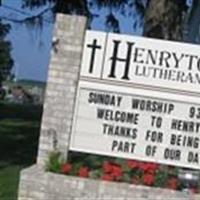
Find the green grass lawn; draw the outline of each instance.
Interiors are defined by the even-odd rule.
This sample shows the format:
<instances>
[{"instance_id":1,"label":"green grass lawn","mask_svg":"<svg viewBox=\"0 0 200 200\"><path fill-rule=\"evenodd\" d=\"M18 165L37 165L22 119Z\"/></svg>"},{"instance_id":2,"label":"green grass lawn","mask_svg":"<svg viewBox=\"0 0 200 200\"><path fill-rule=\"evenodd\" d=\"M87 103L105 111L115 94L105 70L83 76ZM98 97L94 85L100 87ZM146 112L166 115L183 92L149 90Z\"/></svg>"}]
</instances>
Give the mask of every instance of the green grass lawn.
<instances>
[{"instance_id":1,"label":"green grass lawn","mask_svg":"<svg viewBox=\"0 0 200 200\"><path fill-rule=\"evenodd\" d=\"M37 149L39 133L42 108L41 106L25 105L17 105L2 103L0 101L0 200L15 200L17 197L17 190L20 170L36 162Z\"/></svg>"}]
</instances>

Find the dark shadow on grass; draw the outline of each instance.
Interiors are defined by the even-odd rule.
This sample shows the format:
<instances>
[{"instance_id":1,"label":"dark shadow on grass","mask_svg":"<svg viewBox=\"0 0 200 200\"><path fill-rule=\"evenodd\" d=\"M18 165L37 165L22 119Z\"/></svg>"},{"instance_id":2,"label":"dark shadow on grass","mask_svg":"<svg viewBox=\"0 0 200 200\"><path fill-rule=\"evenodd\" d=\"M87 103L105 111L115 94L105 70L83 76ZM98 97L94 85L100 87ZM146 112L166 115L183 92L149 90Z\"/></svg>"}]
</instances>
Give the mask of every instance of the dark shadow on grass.
<instances>
[{"instance_id":1,"label":"dark shadow on grass","mask_svg":"<svg viewBox=\"0 0 200 200\"><path fill-rule=\"evenodd\" d=\"M21 105L5 104L0 103L0 169L12 165L17 165L26 166L30 165L35 162L37 154L38 139L39 137L40 123L42 111L42 106L25 105Z\"/></svg>"}]
</instances>

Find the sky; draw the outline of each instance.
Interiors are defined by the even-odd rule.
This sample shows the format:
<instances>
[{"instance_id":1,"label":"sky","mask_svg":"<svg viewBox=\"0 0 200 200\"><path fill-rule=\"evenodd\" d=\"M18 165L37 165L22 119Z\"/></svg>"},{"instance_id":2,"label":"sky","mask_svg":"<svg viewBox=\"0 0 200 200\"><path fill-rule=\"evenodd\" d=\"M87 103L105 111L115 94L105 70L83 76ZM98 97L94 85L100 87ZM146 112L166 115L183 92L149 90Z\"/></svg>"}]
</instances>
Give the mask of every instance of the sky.
<instances>
[{"instance_id":1,"label":"sky","mask_svg":"<svg viewBox=\"0 0 200 200\"><path fill-rule=\"evenodd\" d=\"M3 23L8 23L12 26L10 32L7 36L7 38L12 44L12 55L14 62L13 72L18 80L23 79L31 80L46 81L48 72L48 68L50 60L50 52L52 44L52 40L53 32L54 25L51 19L51 13L47 12L44 16L43 27L30 27L26 24L22 23L15 23L9 20L5 20L5 16L8 19L24 19L29 16L39 13L45 9L47 9L50 5L32 10L22 8L22 0L2 0L2 4L5 6L0 7L0 18L4 17ZM114 11L120 23L120 27L121 33L136 35L142 35L142 26L138 26L135 30L133 27L134 21L142 21L137 16L133 17L134 16L125 15L118 11ZM102 9L100 10L95 7L90 7L91 11L100 17L95 17L91 24L91 28L94 30L108 31L105 25L105 17L109 11L108 9ZM189 0L187 1L191 3L193 1ZM126 13L128 13L128 9L127 7ZM141 0L145 2L147 0ZM134 14L134 8L133 11Z\"/></svg>"},{"instance_id":2,"label":"sky","mask_svg":"<svg viewBox=\"0 0 200 200\"><path fill-rule=\"evenodd\" d=\"M37 27L28 28L28 26L24 24L14 23L10 21L3 21L11 24L11 28L10 32L7 36L7 40L9 40L12 44L12 56L14 60L15 64L13 68L13 72L15 73L17 79L26 79L44 81L46 80L50 56L51 41L53 28L53 23L49 23L45 22L43 28L41 29ZM12 19L22 19L28 17L24 14L21 14L10 9L2 7L0 9L0 16L5 16ZM2 4L7 6L21 10L21 0L3 0ZM35 14L41 10L32 10L34 11L27 10L26 12L31 14L29 15Z\"/></svg>"},{"instance_id":3,"label":"sky","mask_svg":"<svg viewBox=\"0 0 200 200\"><path fill-rule=\"evenodd\" d=\"M50 17L50 13L47 13L45 17L44 25L42 29L35 27L29 27L25 24L15 23L9 20L4 20L4 22L8 23L12 26L10 32L7 36L7 40L11 41L13 49L12 50L12 56L15 63L13 68L13 72L17 79L24 79L44 81L47 79L48 67L50 60L50 53L52 37L53 32L54 24L47 21L51 21ZM32 10L26 9L22 9L22 0L3 0L2 4L5 6L0 7L0 17L5 17L9 19L22 19L26 18L29 14L33 15L40 12L50 5L48 5L39 9ZM133 18L129 16L125 16L118 12L117 16L120 22L120 28L122 31L122 33L126 33L140 35L142 31L141 27L135 31L131 25L129 24L133 24ZM93 19L91 26L93 30L107 31L104 24L105 20L105 16L109 11L105 9L98 10L97 8L91 8L92 12L100 16ZM16 11L9 8L18 9L26 13L24 14Z\"/></svg>"}]
</instances>

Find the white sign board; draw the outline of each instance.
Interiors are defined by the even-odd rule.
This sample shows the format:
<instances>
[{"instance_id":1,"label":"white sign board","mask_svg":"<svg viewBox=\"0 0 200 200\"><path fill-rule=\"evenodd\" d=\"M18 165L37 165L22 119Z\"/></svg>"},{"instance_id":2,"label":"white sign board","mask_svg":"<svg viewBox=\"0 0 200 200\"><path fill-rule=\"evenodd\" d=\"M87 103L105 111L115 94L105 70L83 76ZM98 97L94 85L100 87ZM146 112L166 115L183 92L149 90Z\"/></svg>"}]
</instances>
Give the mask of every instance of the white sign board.
<instances>
[{"instance_id":1,"label":"white sign board","mask_svg":"<svg viewBox=\"0 0 200 200\"><path fill-rule=\"evenodd\" d=\"M121 84L133 87L139 86L161 90L165 89L176 92L191 92L200 94L200 49L199 45L194 45L183 43L152 39L141 37L113 34L107 34L99 32L88 31L86 35L83 57L81 76L110 81L114 84Z\"/></svg>"},{"instance_id":2,"label":"white sign board","mask_svg":"<svg viewBox=\"0 0 200 200\"><path fill-rule=\"evenodd\" d=\"M103 33L91 31L87 31L84 47L83 58L80 78L77 95L70 149L76 151L126 158L131 159L135 159L198 169L200 168L200 104L198 94L200 94L199 88L200 78L200 61L198 57L200 54L200 48L194 45L184 44L158 40L148 39L137 37Z\"/></svg>"}]
</instances>

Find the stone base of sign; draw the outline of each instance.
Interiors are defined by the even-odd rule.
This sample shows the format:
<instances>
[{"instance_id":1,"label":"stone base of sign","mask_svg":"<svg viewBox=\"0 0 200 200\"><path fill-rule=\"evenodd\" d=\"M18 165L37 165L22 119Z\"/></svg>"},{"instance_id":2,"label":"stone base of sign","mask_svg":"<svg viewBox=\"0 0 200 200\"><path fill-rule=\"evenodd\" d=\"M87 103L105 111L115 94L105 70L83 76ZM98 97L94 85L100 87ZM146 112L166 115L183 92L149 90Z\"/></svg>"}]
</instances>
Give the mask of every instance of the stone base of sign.
<instances>
[{"instance_id":1,"label":"stone base of sign","mask_svg":"<svg viewBox=\"0 0 200 200\"><path fill-rule=\"evenodd\" d=\"M77 199L84 200L104 200L102 199L109 200L120 200L157 200L199 200L200 196L194 196L194 195L181 192L178 192L171 190L157 188L153 188L142 186L137 186L129 184L123 183L114 183L83 178L61 175L48 172L45 172L42 167L35 165L29 168L25 169L21 172L21 177L19 189L19 200L79 200Z\"/></svg>"}]
</instances>

